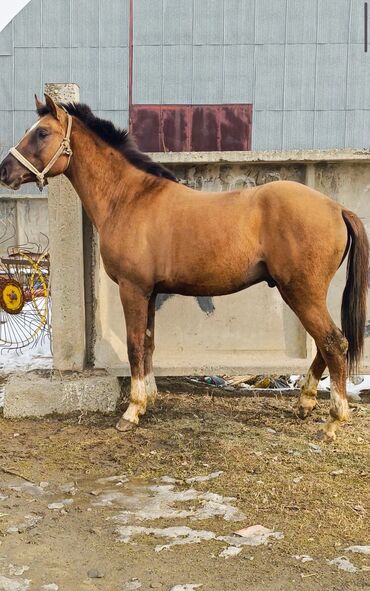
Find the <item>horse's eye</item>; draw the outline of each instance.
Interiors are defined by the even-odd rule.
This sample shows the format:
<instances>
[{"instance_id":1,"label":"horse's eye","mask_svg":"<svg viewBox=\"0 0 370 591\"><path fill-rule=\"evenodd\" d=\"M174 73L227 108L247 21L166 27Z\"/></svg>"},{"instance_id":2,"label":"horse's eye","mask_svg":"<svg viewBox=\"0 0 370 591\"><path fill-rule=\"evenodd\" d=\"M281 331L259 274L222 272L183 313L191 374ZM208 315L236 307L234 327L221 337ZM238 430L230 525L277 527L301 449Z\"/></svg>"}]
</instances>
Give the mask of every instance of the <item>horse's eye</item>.
<instances>
[{"instance_id":1,"label":"horse's eye","mask_svg":"<svg viewBox=\"0 0 370 591\"><path fill-rule=\"evenodd\" d=\"M39 138L43 138L47 137L48 133L47 130L43 129L39 129L38 132L38 136Z\"/></svg>"}]
</instances>

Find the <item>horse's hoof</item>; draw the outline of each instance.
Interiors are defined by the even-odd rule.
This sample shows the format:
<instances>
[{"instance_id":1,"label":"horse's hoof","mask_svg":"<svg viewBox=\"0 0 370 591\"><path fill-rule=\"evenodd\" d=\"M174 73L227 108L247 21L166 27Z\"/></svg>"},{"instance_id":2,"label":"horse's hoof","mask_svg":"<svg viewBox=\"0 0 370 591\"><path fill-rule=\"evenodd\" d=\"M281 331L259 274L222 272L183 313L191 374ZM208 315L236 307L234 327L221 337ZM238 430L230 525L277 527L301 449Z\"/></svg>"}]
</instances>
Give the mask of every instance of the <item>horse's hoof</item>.
<instances>
[{"instance_id":1,"label":"horse's hoof","mask_svg":"<svg viewBox=\"0 0 370 591\"><path fill-rule=\"evenodd\" d=\"M304 419L306 419L316 407L317 403L316 398L306 396L302 396L303 400L302 399L298 401L297 410L299 418Z\"/></svg>"},{"instance_id":2,"label":"horse's hoof","mask_svg":"<svg viewBox=\"0 0 370 591\"><path fill-rule=\"evenodd\" d=\"M121 418L116 425L116 429L121 432L127 432L135 429L137 426L136 424L123 418Z\"/></svg>"},{"instance_id":3,"label":"horse's hoof","mask_svg":"<svg viewBox=\"0 0 370 591\"><path fill-rule=\"evenodd\" d=\"M316 437L317 440L322 441L326 443L331 443L335 441L336 437L335 433L329 433L324 430L325 429L320 429L317 434Z\"/></svg>"},{"instance_id":4,"label":"horse's hoof","mask_svg":"<svg viewBox=\"0 0 370 591\"><path fill-rule=\"evenodd\" d=\"M308 408L300 406L299 408L298 406L298 414L299 418L303 420L307 418L311 412L313 410L310 408Z\"/></svg>"}]
</instances>

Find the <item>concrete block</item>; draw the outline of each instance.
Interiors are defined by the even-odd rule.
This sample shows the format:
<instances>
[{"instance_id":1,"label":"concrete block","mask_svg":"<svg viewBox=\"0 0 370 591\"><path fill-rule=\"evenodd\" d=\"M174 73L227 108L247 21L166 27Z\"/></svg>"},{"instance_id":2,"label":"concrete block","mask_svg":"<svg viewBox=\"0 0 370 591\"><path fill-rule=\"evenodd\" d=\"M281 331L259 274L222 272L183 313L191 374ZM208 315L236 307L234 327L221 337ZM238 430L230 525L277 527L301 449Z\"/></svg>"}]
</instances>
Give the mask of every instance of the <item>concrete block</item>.
<instances>
[{"instance_id":1,"label":"concrete block","mask_svg":"<svg viewBox=\"0 0 370 591\"><path fill-rule=\"evenodd\" d=\"M105 413L113 412L120 396L120 384L118 379L102 372L86 373L74 373L67 375L52 375L48 372L34 372L12 374L5 385L4 412L5 418L34 417L39 417L51 414L67 414L77 411L95 411Z\"/></svg>"}]
</instances>

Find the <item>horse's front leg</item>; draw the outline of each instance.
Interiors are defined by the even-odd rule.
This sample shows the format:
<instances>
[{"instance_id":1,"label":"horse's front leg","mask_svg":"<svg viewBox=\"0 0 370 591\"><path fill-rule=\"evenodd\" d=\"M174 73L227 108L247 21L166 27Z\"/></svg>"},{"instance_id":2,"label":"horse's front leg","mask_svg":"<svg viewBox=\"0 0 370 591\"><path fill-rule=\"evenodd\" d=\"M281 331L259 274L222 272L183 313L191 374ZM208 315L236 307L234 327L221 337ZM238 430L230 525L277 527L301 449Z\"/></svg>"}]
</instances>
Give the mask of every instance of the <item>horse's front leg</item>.
<instances>
[{"instance_id":1,"label":"horse's front leg","mask_svg":"<svg viewBox=\"0 0 370 591\"><path fill-rule=\"evenodd\" d=\"M115 427L120 431L128 431L135 427L139 422L139 417L145 413L147 405L147 392L145 380L145 338L147 327L149 298L140 288L128 282L122 282L120 285L120 294L126 322L128 356L131 370L131 385L129 406Z\"/></svg>"},{"instance_id":2,"label":"horse's front leg","mask_svg":"<svg viewBox=\"0 0 370 591\"><path fill-rule=\"evenodd\" d=\"M148 401L149 404L154 404L157 396L157 388L154 375L152 358L155 346L154 341L155 313L156 294L153 294L149 301L148 312L147 327L145 333L144 375L145 384Z\"/></svg>"}]
</instances>

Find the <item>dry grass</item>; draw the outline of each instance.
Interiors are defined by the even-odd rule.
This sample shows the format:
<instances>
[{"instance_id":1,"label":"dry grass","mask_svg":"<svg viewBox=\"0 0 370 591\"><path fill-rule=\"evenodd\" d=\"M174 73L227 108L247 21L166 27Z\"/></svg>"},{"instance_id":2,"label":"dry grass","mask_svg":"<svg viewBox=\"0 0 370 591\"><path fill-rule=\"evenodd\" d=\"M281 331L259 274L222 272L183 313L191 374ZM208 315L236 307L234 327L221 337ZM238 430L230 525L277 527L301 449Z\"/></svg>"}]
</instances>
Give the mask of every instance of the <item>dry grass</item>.
<instances>
[{"instance_id":1,"label":"dry grass","mask_svg":"<svg viewBox=\"0 0 370 591\"><path fill-rule=\"evenodd\" d=\"M180 381L170 391L162 389L155 409L148 412L139 429L123 436L114 429L116 416L85 415L63 419L51 418L41 421L0 421L1 431L0 457L3 466L35 480L56 480L78 479L122 472L147 479L168 475L180 478L222 470L225 474L212 482L212 491L237 497L237 505L247 516L248 524L260 524L283 532L285 537L279 544L279 560L291 559L292 554L309 554L315 557L332 557L341 555L348 544L369 544L369 512L370 446L369 442L370 404L353 406L351 422L340 430L336 444L327 445L315 440L322 418L328 415L328 401L322 401L311 417L304 422L296 418L293 407L294 399L286 397L226 397L209 395L210 390L194 389ZM198 526L230 534L230 524L218 520L208 521ZM209 482L197 483L197 488L209 489ZM319 445L320 453L316 452L309 444ZM338 581L344 575L338 571ZM332 471L343 471L334 476Z\"/></svg>"}]
</instances>

